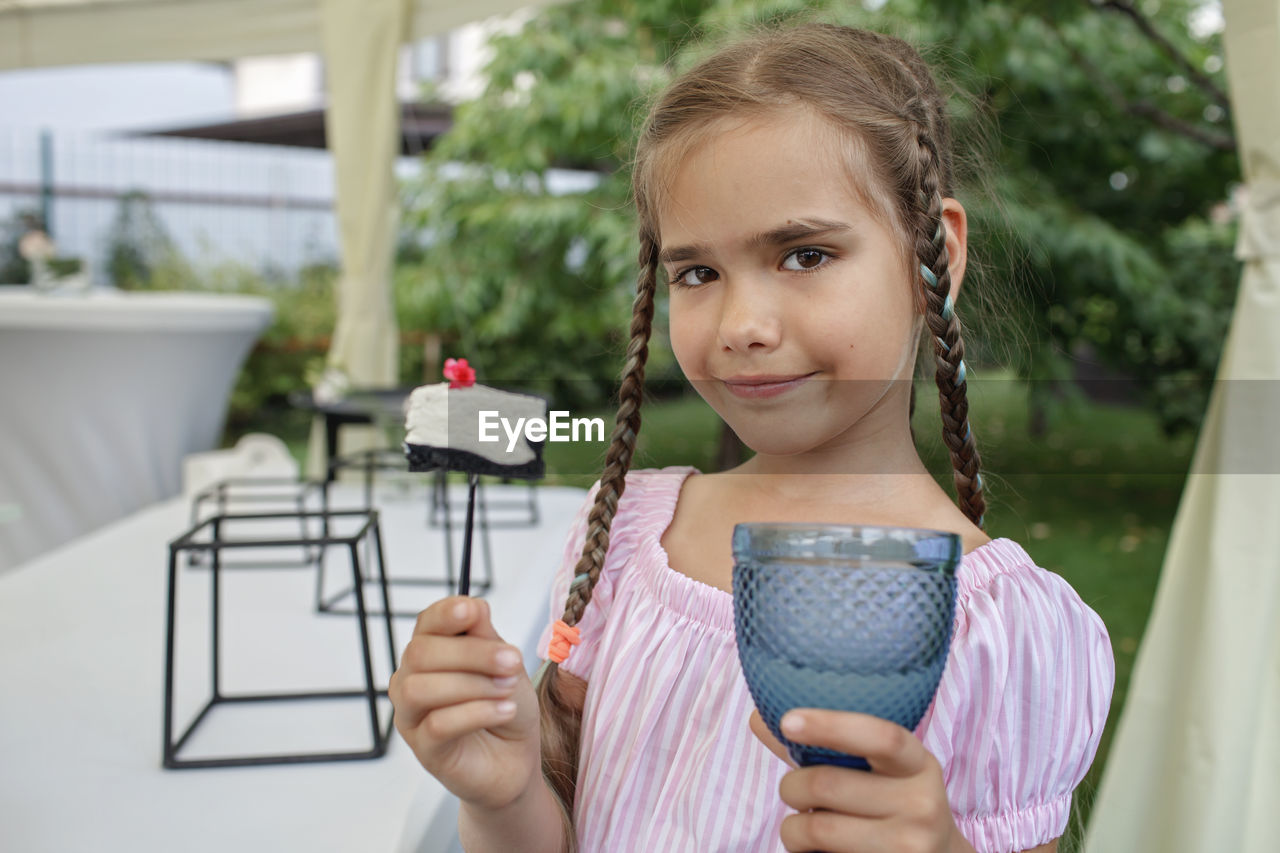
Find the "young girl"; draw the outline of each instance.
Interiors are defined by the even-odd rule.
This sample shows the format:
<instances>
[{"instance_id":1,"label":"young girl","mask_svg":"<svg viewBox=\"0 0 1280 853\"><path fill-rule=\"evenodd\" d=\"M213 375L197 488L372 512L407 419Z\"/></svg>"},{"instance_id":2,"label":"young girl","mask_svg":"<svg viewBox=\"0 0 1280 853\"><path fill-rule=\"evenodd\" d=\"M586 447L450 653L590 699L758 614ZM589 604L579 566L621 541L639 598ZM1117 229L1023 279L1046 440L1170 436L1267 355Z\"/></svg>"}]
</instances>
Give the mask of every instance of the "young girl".
<instances>
[{"instance_id":1,"label":"young girl","mask_svg":"<svg viewBox=\"0 0 1280 853\"><path fill-rule=\"evenodd\" d=\"M549 660L535 689L516 650L498 637L484 601L451 597L424 610L391 687L398 728L423 765L461 800L460 835L469 851L780 851L1052 851L1067 822L1071 797L1097 750L1112 690L1113 660L1104 625L1059 577L1039 569L1017 543L985 536L979 458L968 422L964 352L956 306L966 261L966 216L954 198L945 104L919 55L897 39L840 27L809 25L761 35L721 51L677 79L655 105L639 141L634 173L642 262L618 417L603 473L573 527L553 594L552 621L541 644ZM732 525L749 521L849 522L946 529L963 539L953 644L937 697L915 733L871 716L809 709L791 711L781 723L791 739L868 757L871 772L828 767L793 768L755 713L736 657L730 588ZM693 386L756 454L733 471L707 475L685 468L628 472L638 428L644 366L659 280L668 284L672 349ZM911 377L922 333L932 351L959 506L935 484L918 457L910 432Z\"/></svg>"}]
</instances>

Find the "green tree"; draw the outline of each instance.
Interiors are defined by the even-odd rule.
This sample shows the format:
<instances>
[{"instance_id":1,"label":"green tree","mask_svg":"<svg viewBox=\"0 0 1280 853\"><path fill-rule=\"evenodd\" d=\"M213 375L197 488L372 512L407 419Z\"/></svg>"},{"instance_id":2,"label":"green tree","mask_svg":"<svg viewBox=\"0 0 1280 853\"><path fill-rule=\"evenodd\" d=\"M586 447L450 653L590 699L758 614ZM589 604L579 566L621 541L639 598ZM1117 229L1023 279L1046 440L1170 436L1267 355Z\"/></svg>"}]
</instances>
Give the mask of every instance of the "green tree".
<instances>
[{"instance_id":1,"label":"green tree","mask_svg":"<svg viewBox=\"0 0 1280 853\"><path fill-rule=\"evenodd\" d=\"M558 382L560 394L609 388L617 368L634 279L635 241L628 197L628 148L648 95L720 38L761 22L813 17L889 31L924 46L935 67L969 97L954 100L961 159L985 162L985 169L971 169L962 196L972 212L975 250L989 298L964 303L971 347L979 357L1010 359L1026 379L1045 380L1069 376L1069 354L1087 348L1104 363L1134 376L1171 429L1197 424L1233 302L1238 271L1230 253L1235 225L1210 215L1222 209L1238 171L1217 35L1194 35L1189 20L1203 4L1192 0L1149 0L1142 4L1078 0L901 0L858 4L793 0L582 1L541 11L515 34L494 37L487 87L478 99L458 106L454 126L431 153L406 225L428 244L420 265L398 290L403 325L441 331L448 349L472 358L486 379ZM549 177L557 166L584 169L597 177L586 189L555 195ZM672 359L659 334L654 345L653 374L672 375ZM1040 399L1053 385L1036 381Z\"/></svg>"},{"instance_id":2,"label":"green tree","mask_svg":"<svg viewBox=\"0 0 1280 853\"><path fill-rule=\"evenodd\" d=\"M515 34L495 36L483 95L456 108L453 128L427 156L424 179L410 188L415 199L405 222L428 245L413 277L397 289L402 327L433 329L442 334L447 354L466 355L484 380L540 387L574 406L602 401L611 390L617 374L634 284L636 248L626 165L643 92L652 81L664 78L672 55L695 28L672 21L696 21L708 3L678 2L643 4L597 0L546 9ZM652 376L671 371L669 350L657 341L651 359ZM557 170L576 169L579 190L556 192Z\"/></svg>"},{"instance_id":3,"label":"green tree","mask_svg":"<svg viewBox=\"0 0 1280 853\"><path fill-rule=\"evenodd\" d=\"M1239 268L1232 255L1236 228L1227 203L1239 170L1223 73L1222 45L1216 32L1194 33L1191 23L1213 4L1180 0L1135 4L1119 0L977 3L970 0L942 0L934 40L950 47L957 57L948 67L999 122L994 197L1002 203L980 216L979 231L1004 241L1005 255L989 244L1001 280L1022 283L1030 298L1033 345L1020 365L1024 375L1040 380L1068 375L1067 354L1084 351L1136 380L1170 432L1199 425L1239 282ZM1033 387L1042 401L1051 385L1038 381Z\"/></svg>"}]
</instances>

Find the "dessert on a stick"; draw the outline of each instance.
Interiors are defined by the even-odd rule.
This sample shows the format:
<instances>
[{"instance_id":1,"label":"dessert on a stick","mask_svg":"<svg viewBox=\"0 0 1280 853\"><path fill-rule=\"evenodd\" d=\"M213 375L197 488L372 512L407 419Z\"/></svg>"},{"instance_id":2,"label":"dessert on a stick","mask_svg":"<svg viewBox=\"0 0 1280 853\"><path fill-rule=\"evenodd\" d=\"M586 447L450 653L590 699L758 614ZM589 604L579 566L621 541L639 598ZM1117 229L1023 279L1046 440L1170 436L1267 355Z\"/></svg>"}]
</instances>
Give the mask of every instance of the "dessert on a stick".
<instances>
[{"instance_id":1,"label":"dessert on a stick","mask_svg":"<svg viewBox=\"0 0 1280 853\"><path fill-rule=\"evenodd\" d=\"M468 476L468 497L458 595L468 595L470 579L470 557L477 483L480 475L532 480L542 477L546 468L541 455L545 441L533 441L518 425L547 420L547 401L537 396L510 392L475 383L475 372L464 359L446 359L443 373L447 381L414 388L406 403L406 435L404 447L410 471L422 472L437 470L465 472Z\"/></svg>"}]
</instances>

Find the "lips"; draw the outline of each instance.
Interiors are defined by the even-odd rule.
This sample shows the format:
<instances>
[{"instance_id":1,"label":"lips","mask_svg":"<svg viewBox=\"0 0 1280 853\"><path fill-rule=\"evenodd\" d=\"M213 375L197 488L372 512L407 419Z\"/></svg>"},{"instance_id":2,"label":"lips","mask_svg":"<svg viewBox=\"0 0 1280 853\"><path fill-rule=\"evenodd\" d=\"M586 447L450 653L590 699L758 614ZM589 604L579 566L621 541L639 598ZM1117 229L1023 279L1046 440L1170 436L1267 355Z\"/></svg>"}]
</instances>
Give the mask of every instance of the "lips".
<instances>
[{"instance_id":1,"label":"lips","mask_svg":"<svg viewBox=\"0 0 1280 853\"><path fill-rule=\"evenodd\" d=\"M730 392L739 397L751 399L769 398L783 394L800 386L815 374L814 373L794 375L758 375L730 377L722 380Z\"/></svg>"}]
</instances>

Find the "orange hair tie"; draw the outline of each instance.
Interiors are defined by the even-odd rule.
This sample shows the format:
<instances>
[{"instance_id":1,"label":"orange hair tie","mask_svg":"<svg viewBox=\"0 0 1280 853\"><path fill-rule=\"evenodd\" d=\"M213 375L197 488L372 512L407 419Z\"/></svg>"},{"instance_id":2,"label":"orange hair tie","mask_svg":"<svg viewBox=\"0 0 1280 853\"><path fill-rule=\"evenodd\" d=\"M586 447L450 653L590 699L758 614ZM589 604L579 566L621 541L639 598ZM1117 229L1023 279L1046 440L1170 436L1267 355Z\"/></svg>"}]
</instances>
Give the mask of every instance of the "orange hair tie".
<instances>
[{"instance_id":1,"label":"orange hair tie","mask_svg":"<svg viewBox=\"0 0 1280 853\"><path fill-rule=\"evenodd\" d=\"M568 657L571 647L580 643L580 632L576 626L570 626L561 619L556 621L552 627L552 636L548 650L548 659L558 664L563 663Z\"/></svg>"}]
</instances>

